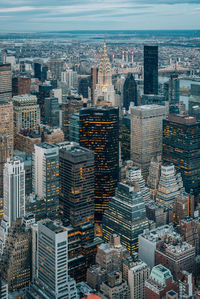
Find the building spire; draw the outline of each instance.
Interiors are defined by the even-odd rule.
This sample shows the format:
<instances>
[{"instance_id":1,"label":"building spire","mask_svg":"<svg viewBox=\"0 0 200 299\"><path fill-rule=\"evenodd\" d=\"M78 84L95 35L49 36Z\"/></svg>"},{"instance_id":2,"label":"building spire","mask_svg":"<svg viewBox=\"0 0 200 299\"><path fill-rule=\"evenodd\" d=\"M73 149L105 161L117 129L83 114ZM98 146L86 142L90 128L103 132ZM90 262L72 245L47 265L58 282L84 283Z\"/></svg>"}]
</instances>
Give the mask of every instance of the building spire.
<instances>
[{"instance_id":1,"label":"building spire","mask_svg":"<svg viewBox=\"0 0 200 299\"><path fill-rule=\"evenodd\" d=\"M106 34L104 32L104 54L107 54L106 41Z\"/></svg>"}]
</instances>

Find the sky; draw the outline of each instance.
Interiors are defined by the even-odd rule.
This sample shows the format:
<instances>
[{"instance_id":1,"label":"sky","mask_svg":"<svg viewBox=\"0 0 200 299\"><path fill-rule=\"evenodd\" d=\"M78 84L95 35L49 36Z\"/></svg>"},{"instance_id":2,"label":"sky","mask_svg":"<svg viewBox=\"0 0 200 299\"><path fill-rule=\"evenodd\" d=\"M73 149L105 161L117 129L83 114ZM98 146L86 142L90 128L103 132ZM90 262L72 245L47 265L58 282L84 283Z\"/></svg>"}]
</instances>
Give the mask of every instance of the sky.
<instances>
[{"instance_id":1,"label":"sky","mask_svg":"<svg viewBox=\"0 0 200 299\"><path fill-rule=\"evenodd\" d=\"M30 31L77 30L167 30L175 30L200 29L200 0L95 0L6 0L0 0L0 32L26 32Z\"/></svg>"}]
</instances>

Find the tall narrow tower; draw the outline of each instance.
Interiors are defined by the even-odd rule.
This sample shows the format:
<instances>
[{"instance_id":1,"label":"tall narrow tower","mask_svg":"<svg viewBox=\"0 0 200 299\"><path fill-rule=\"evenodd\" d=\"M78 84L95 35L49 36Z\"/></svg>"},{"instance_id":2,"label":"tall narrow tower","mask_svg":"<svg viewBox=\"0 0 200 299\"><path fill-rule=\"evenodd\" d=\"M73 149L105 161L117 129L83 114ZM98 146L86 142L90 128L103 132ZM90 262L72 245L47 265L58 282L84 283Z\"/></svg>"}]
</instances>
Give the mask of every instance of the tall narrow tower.
<instances>
[{"instance_id":1,"label":"tall narrow tower","mask_svg":"<svg viewBox=\"0 0 200 299\"><path fill-rule=\"evenodd\" d=\"M111 102L114 107L115 103L115 94L114 87L112 84L112 68L110 63L109 58L107 54L106 44L104 42L104 51L103 51L100 63L98 70L98 82L96 86L95 95L95 101L96 103L99 97L103 97L104 99L104 101Z\"/></svg>"},{"instance_id":2,"label":"tall narrow tower","mask_svg":"<svg viewBox=\"0 0 200 299\"><path fill-rule=\"evenodd\" d=\"M19 159L21 158L14 157L16 158L9 159L5 165L4 174L4 219L8 223L9 227L16 219L24 216L25 212L25 176L24 163Z\"/></svg>"},{"instance_id":3,"label":"tall narrow tower","mask_svg":"<svg viewBox=\"0 0 200 299\"><path fill-rule=\"evenodd\" d=\"M158 46L144 46L144 94L158 94Z\"/></svg>"},{"instance_id":4,"label":"tall narrow tower","mask_svg":"<svg viewBox=\"0 0 200 299\"><path fill-rule=\"evenodd\" d=\"M83 146L94 151L95 159L95 222L102 222L102 217L104 210L108 208L108 204L109 200L115 193L115 189L117 185L118 177L119 173L119 112L118 108L116 108L105 106L103 107L99 106L97 107L87 108L80 110L80 133L79 137L81 146Z\"/></svg>"}]
</instances>

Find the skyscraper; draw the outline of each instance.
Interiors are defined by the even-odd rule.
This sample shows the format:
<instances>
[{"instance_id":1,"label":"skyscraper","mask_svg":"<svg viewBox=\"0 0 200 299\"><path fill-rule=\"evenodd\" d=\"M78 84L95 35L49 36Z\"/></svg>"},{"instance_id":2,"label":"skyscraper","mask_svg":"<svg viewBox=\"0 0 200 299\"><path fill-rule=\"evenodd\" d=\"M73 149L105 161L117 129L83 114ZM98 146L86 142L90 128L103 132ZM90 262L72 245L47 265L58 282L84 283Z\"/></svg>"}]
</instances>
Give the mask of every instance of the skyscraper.
<instances>
[{"instance_id":1,"label":"skyscraper","mask_svg":"<svg viewBox=\"0 0 200 299\"><path fill-rule=\"evenodd\" d=\"M95 103L95 93L96 85L98 81L98 68L94 67L92 67L91 70L91 100L94 105Z\"/></svg>"},{"instance_id":2,"label":"skyscraper","mask_svg":"<svg viewBox=\"0 0 200 299\"><path fill-rule=\"evenodd\" d=\"M102 222L102 217L104 210L108 208L108 203L110 198L114 195L117 184L119 173L119 113L118 108L114 108L106 106L103 107L99 106L98 107L86 108L80 110L80 145L89 149L93 150L95 155L95 222Z\"/></svg>"},{"instance_id":3,"label":"skyscraper","mask_svg":"<svg viewBox=\"0 0 200 299\"><path fill-rule=\"evenodd\" d=\"M62 113L62 129L64 133L65 137L65 140L69 140L70 128L70 118L74 113L79 112L82 107L83 107L83 103L80 97L77 97L69 96L63 104L62 102L62 109L61 107Z\"/></svg>"},{"instance_id":4,"label":"skyscraper","mask_svg":"<svg viewBox=\"0 0 200 299\"><path fill-rule=\"evenodd\" d=\"M13 153L14 140L13 131L13 104L9 102L5 101L0 101L0 219L2 219L3 213L3 173L4 165L9 157L12 157Z\"/></svg>"},{"instance_id":5,"label":"skyscraper","mask_svg":"<svg viewBox=\"0 0 200 299\"><path fill-rule=\"evenodd\" d=\"M38 197L43 197L46 203L46 213L47 217L54 217L58 215L59 193L59 153L58 146L48 143L43 143L34 145L33 160L33 191Z\"/></svg>"},{"instance_id":6,"label":"skyscraper","mask_svg":"<svg viewBox=\"0 0 200 299\"><path fill-rule=\"evenodd\" d=\"M44 119L45 123L52 127L59 127L60 124L59 115L60 110L59 105L58 98L54 97L49 97L51 98L45 98L44 103L44 108L45 112Z\"/></svg>"},{"instance_id":7,"label":"skyscraper","mask_svg":"<svg viewBox=\"0 0 200 299\"><path fill-rule=\"evenodd\" d=\"M38 223L38 236L37 251L38 271L37 276L34 281L31 285L27 293L27 298L53 298L57 299L66 298L73 299L71 298L76 298L77 294L75 281L71 279L68 275L68 236L67 229L54 223L48 219Z\"/></svg>"},{"instance_id":8,"label":"skyscraper","mask_svg":"<svg viewBox=\"0 0 200 299\"><path fill-rule=\"evenodd\" d=\"M23 217L25 213L25 176L24 163L19 159L21 158L14 157L16 158L9 159L5 165L4 172L4 219L8 224L8 226L11 226L12 222L13 222L18 218Z\"/></svg>"},{"instance_id":9,"label":"skyscraper","mask_svg":"<svg viewBox=\"0 0 200 299\"><path fill-rule=\"evenodd\" d=\"M116 191L116 195L110 200L108 210L105 211L103 218L103 234L104 240L108 241L111 235L115 233L119 235L121 240L121 244L127 248L130 253L132 253L138 250L138 237L143 231L143 230L148 228L148 221L146 217L145 205L142 196L141 192L134 191L134 187L121 183L120 182Z\"/></svg>"},{"instance_id":10,"label":"skyscraper","mask_svg":"<svg viewBox=\"0 0 200 299\"><path fill-rule=\"evenodd\" d=\"M172 115L170 114L167 120L164 120L163 125L163 161L174 164L177 170L181 172L184 186L187 193L193 190L195 196L200 192L200 128L200 122L197 122L195 118L187 115Z\"/></svg>"},{"instance_id":11,"label":"skyscraper","mask_svg":"<svg viewBox=\"0 0 200 299\"><path fill-rule=\"evenodd\" d=\"M22 130L26 130L29 131L34 130L38 128L40 124L40 109L38 104L37 103L37 97L33 95L26 95L28 94L24 95L14 96L13 99L14 120L14 129L16 134Z\"/></svg>"},{"instance_id":12,"label":"skyscraper","mask_svg":"<svg viewBox=\"0 0 200 299\"><path fill-rule=\"evenodd\" d=\"M0 64L0 100L7 101L11 100L12 94L12 77L11 64Z\"/></svg>"},{"instance_id":13,"label":"skyscraper","mask_svg":"<svg viewBox=\"0 0 200 299\"><path fill-rule=\"evenodd\" d=\"M30 282L31 276L31 262L30 264L31 256L31 234L30 230L26 229L22 222L21 218L15 221L12 226L9 230L7 237L6 244L3 254L1 257L0 266L0 272L2 276L8 283L8 288L10 292L14 292L28 286Z\"/></svg>"},{"instance_id":14,"label":"skyscraper","mask_svg":"<svg viewBox=\"0 0 200 299\"><path fill-rule=\"evenodd\" d=\"M41 80L41 64L36 62L34 64L34 77L40 80Z\"/></svg>"},{"instance_id":15,"label":"skyscraper","mask_svg":"<svg viewBox=\"0 0 200 299\"><path fill-rule=\"evenodd\" d=\"M96 103L99 97L103 97L105 102L111 102L114 107L115 103L115 92L114 87L112 84L112 70L108 55L107 54L106 44L104 42L104 48L98 70L98 83L96 84L95 95L95 101Z\"/></svg>"},{"instance_id":16,"label":"skyscraper","mask_svg":"<svg viewBox=\"0 0 200 299\"><path fill-rule=\"evenodd\" d=\"M123 107L125 107L127 111L128 109L129 111L130 102L133 102L136 107L137 105L137 86L136 82L132 73L129 73L125 81L123 88Z\"/></svg>"},{"instance_id":17,"label":"skyscraper","mask_svg":"<svg viewBox=\"0 0 200 299\"><path fill-rule=\"evenodd\" d=\"M93 232L94 228L94 153L90 150L82 147L75 143L71 143L65 142L62 147L62 144L60 144L59 157L59 161L60 189L60 201L63 207L63 219L68 219L73 226L76 227L87 226L87 232L89 227ZM92 240L93 238L93 234L92 232Z\"/></svg>"},{"instance_id":18,"label":"skyscraper","mask_svg":"<svg viewBox=\"0 0 200 299\"><path fill-rule=\"evenodd\" d=\"M56 80L61 80L61 73L63 70L64 61L60 59L53 58L48 60L47 64L53 76Z\"/></svg>"},{"instance_id":19,"label":"skyscraper","mask_svg":"<svg viewBox=\"0 0 200 299\"><path fill-rule=\"evenodd\" d=\"M73 142L58 143L59 149L59 162L60 184L60 205L62 213L63 222L67 225L70 224L68 232L69 240L69 273L78 281L85 279L87 267L90 266L94 263L98 242L94 238L94 154L91 150L84 148Z\"/></svg>"},{"instance_id":20,"label":"skyscraper","mask_svg":"<svg viewBox=\"0 0 200 299\"><path fill-rule=\"evenodd\" d=\"M144 94L153 94L157 95L158 93L158 46L144 46Z\"/></svg>"},{"instance_id":21,"label":"skyscraper","mask_svg":"<svg viewBox=\"0 0 200 299\"><path fill-rule=\"evenodd\" d=\"M160 156L162 151L162 138L163 120L166 115L166 109L164 106L154 105L144 105L140 106L131 108L131 160L133 160L134 164L141 168L144 178L147 179L148 173L149 168L152 157Z\"/></svg>"},{"instance_id":22,"label":"skyscraper","mask_svg":"<svg viewBox=\"0 0 200 299\"><path fill-rule=\"evenodd\" d=\"M26 77L22 76L17 76L19 77L14 77L12 80L12 94L13 96L17 95L26 94L30 94L31 82L31 78Z\"/></svg>"},{"instance_id":23,"label":"skyscraper","mask_svg":"<svg viewBox=\"0 0 200 299\"><path fill-rule=\"evenodd\" d=\"M164 205L173 208L175 202L175 198L179 195L182 188L183 188L183 184L181 176L181 174L176 172L174 165L165 163L165 164L161 166L161 174L158 186L158 192L157 190L156 200L158 204L162 206Z\"/></svg>"},{"instance_id":24,"label":"skyscraper","mask_svg":"<svg viewBox=\"0 0 200 299\"><path fill-rule=\"evenodd\" d=\"M81 78L79 82L78 91L79 95L82 95L84 99L85 97L87 100L88 96L89 80L89 78Z\"/></svg>"}]
</instances>

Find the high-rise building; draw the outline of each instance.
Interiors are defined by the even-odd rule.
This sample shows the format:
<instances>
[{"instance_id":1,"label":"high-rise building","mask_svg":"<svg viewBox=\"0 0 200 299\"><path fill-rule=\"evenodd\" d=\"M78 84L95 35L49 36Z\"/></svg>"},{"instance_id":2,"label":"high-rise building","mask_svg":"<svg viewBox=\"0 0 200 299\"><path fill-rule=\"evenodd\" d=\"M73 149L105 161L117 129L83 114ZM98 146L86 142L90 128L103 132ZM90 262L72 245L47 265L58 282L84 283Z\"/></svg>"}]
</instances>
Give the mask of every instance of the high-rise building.
<instances>
[{"instance_id":1,"label":"high-rise building","mask_svg":"<svg viewBox=\"0 0 200 299\"><path fill-rule=\"evenodd\" d=\"M63 71L64 61L60 59L53 58L51 59L47 62L47 64L54 78L58 80L61 80L61 72Z\"/></svg>"},{"instance_id":2,"label":"high-rise building","mask_svg":"<svg viewBox=\"0 0 200 299\"><path fill-rule=\"evenodd\" d=\"M84 99L85 97L87 100L88 96L89 80L88 76L87 78L83 77L85 78L81 78L79 81L78 91L79 95L82 95Z\"/></svg>"},{"instance_id":3,"label":"high-rise building","mask_svg":"<svg viewBox=\"0 0 200 299\"><path fill-rule=\"evenodd\" d=\"M126 258L130 256L127 250L124 246L121 245L120 241L120 237L115 234L114 233L109 241L109 243L104 243L100 245L97 249L96 260L96 264L87 269L87 282L90 287L99 291L100 290L100 286L102 282L107 280L107 278L108 274L114 271L120 271L121 273L122 269L123 263Z\"/></svg>"},{"instance_id":4,"label":"high-rise building","mask_svg":"<svg viewBox=\"0 0 200 299\"><path fill-rule=\"evenodd\" d=\"M98 68L94 67L92 67L91 70L91 98L92 104L95 104L95 93L96 85L98 81Z\"/></svg>"},{"instance_id":5,"label":"high-rise building","mask_svg":"<svg viewBox=\"0 0 200 299\"><path fill-rule=\"evenodd\" d=\"M38 129L38 128L40 124L40 109L38 104L37 103L37 97L33 95L20 95L18 96L14 96L13 99L14 122L14 130L16 134L22 130L25 130L30 131Z\"/></svg>"},{"instance_id":6,"label":"high-rise building","mask_svg":"<svg viewBox=\"0 0 200 299\"><path fill-rule=\"evenodd\" d=\"M191 245L189 243L183 242L181 239L180 243L178 243L174 245L169 243L163 242L161 242L155 252L155 261L156 265L161 264L166 267L166 265L173 275L173 276L176 281L179 280L180 276L180 271L183 270L187 271L190 273L194 273L195 271L195 248Z\"/></svg>"},{"instance_id":7,"label":"high-rise building","mask_svg":"<svg viewBox=\"0 0 200 299\"><path fill-rule=\"evenodd\" d=\"M3 299L8 299L8 283L0 277L0 298Z\"/></svg>"},{"instance_id":8,"label":"high-rise building","mask_svg":"<svg viewBox=\"0 0 200 299\"><path fill-rule=\"evenodd\" d=\"M19 76L18 77L14 77L12 80L12 94L13 96L25 94L30 94L31 84L31 78Z\"/></svg>"},{"instance_id":9,"label":"high-rise building","mask_svg":"<svg viewBox=\"0 0 200 299\"><path fill-rule=\"evenodd\" d=\"M109 200L115 193L115 188L116 188L119 175L119 113L118 108L97 106L99 107L84 108L80 110L80 133L79 137L80 141L80 145L89 149L93 150L95 155L95 222L102 222L102 217L104 210L108 208L108 204Z\"/></svg>"},{"instance_id":10,"label":"high-rise building","mask_svg":"<svg viewBox=\"0 0 200 299\"><path fill-rule=\"evenodd\" d=\"M45 114L45 106L44 108L45 102L45 98L47 98L51 97L51 92L54 87L51 84L47 83L46 84L44 83L43 85L39 85L39 86L38 103L40 107L41 114L41 118L43 121Z\"/></svg>"},{"instance_id":11,"label":"high-rise building","mask_svg":"<svg viewBox=\"0 0 200 299\"><path fill-rule=\"evenodd\" d=\"M12 77L11 64L0 64L0 101L10 101L12 96Z\"/></svg>"},{"instance_id":12,"label":"high-rise building","mask_svg":"<svg viewBox=\"0 0 200 299\"><path fill-rule=\"evenodd\" d=\"M165 119L166 113L166 108L162 106L154 105L144 105L140 106L131 108L131 158L136 166L137 166L142 170L142 174L145 179L147 179L150 163L152 158L161 155L162 149L162 137L163 123L163 119Z\"/></svg>"},{"instance_id":13,"label":"high-rise building","mask_svg":"<svg viewBox=\"0 0 200 299\"><path fill-rule=\"evenodd\" d=\"M188 273L187 271L181 271L180 276L179 283L178 281L179 287L179 298L192 298L194 293L194 281L192 273Z\"/></svg>"},{"instance_id":14,"label":"high-rise building","mask_svg":"<svg viewBox=\"0 0 200 299\"><path fill-rule=\"evenodd\" d=\"M172 297L170 298L178 299L178 297L176 293L177 291L177 286L175 282L174 281L173 276L169 269L160 264L152 268L152 270L149 278L145 283L145 298L152 299L157 299L168 298L170 297L165 297L168 292L171 291L171 295L175 293L176 297Z\"/></svg>"},{"instance_id":15,"label":"high-rise building","mask_svg":"<svg viewBox=\"0 0 200 299\"><path fill-rule=\"evenodd\" d=\"M118 298L122 299L126 299L130 298L130 293L129 288L127 283L122 277L122 273L120 272L112 272L108 274L108 276L107 281L103 282L102 283L100 289L99 295L101 299L108 299L106 298L114 299L118 299Z\"/></svg>"},{"instance_id":16,"label":"high-rise building","mask_svg":"<svg viewBox=\"0 0 200 299\"><path fill-rule=\"evenodd\" d=\"M130 153L131 147L130 143L131 133L131 125L130 114L126 114L128 115L123 116L121 120L121 132L120 136L121 152L121 157L123 161L130 160Z\"/></svg>"},{"instance_id":17,"label":"high-rise building","mask_svg":"<svg viewBox=\"0 0 200 299\"><path fill-rule=\"evenodd\" d=\"M165 225L161 227L159 227L155 229L150 230L146 230L141 234L139 236L139 258L152 268L155 264L155 251L159 244L160 240L168 240L168 242L174 242L174 243L182 240L180 234L176 233L174 229L172 224L168 225Z\"/></svg>"},{"instance_id":18,"label":"high-rise building","mask_svg":"<svg viewBox=\"0 0 200 299\"><path fill-rule=\"evenodd\" d=\"M184 241L190 244L195 247L196 253L197 256L199 253L199 244L200 236L199 232L200 224L199 218L186 217L186 218L181 220L180 225L180 233Z\"/></svg>"},{"instance_id":19,"label":"high-rise building","mask_svg":"<svg viewBox=\"0 0 200 299\"><path fill-rule=\"evenodd\" d=\"M41 81L44 82L48 79L47 78L48 66L44 65L42 68L41 75Z\"/></svg>"},{"instance_id":20,"label":"high-rise building","mask_svg":"<svg viewBox=\"0 0 200 299\"><path fill-rule=\"evenodd\" d=\"M144 94L153 94L157 95L158 93L158 46L144 46Z\"/></svg>"},{"instance_id":21,"label":"high-rise building","mask_svg":"<svg viewBox=\"0 0 200 299\"><path fill-rule=\"evenodd\" d=\"M175 197L174 208L174 221L178 224L180 224L181 220L189 216L193 217L194 215L194 197L192 194L188 194L183 190L181 190L180 194Z\"/></svg>"},{"instance_id":22,"label":"high-rise building","mask_svg":"<svg viewBox=\"0 0 200 299\"><path fill-rule=\"evenodd\" d=\"M180 104L179 103L180 97L180 82L177 74L172 74L169 81L164 84L165 93L165 97L169 102L169 104L176 105Z\"/></svg>"},{"instance_id":23,"label":"high-rise building","mask_svg":"<svg viewBox=\"0 0 200 299\"><path fill-rule=\"evenodd\" d=\"M38 269L37 276L33 282L31 283L30 288L27 293L27 298L52 298L59 299L63 298L76 299L77 297L77 293L75 281L71 279L68 275L68 238L67 229L54 223L48 219L38 223L38 236L37 255Z\"/></svg>"},{"instance_id":24,"label":"high-rise building","mask_svg":"<svg viewBox=\"0 0 200 299\"><path fill-rule=\"evenodd\" d=\"M74 113L70 118L69 123L70 121L69 136L69 141L74 142L75 142L79 143L79 138L80 122L80 118L79 113Z\"/></svg>"},{"instance_id":25,"label":"high-rise building","mask_svg":"<svg viewBox=\"0 0 200 299\"><path fill-rule=\"evenodd\" d=\"M104 240L108 241L113 233L120 235L122 245L126 247L130 253L137 251L138 247L138 237L143 231L143 230L148 228L148 221L146 217L145 205L142 196L141 192L134 191L134 187L121 183L120 182L116 191L116 195L110 200L108 210L105 211L103 218L103 234Z\"/></svg>"},{"instance_id":26,"label":"high-rise building","mask_svg":"<svg viewBox=\"0 0 200 299\"><path fill-rule=\"evenodd\" d=\"M41 80L41 64L36 62L34 64L34 77L40 80Z\"/></svg>"},{"instance_id":27,"label":"high-rise building","mask_svg":"<svg viewBox=\"0 0 200 299\"><path fill-rule=\"evenodd\" d=\"M58 146L48 143L43 143L34 145L33 160L33 191L36 195L45 199L46 203L46 215L49 217L54 217L58 215L59 195L59 151Z\"/></svg>"},{"instance_id":28,"label":"high-rise building","mask_svg":"<svg viewBox=\"0 0 200 299\"><path fill-rule=\"evenodd\" d=\"M64 103L63 102L61 107L62 113L62 129L64 133L65 137L65 140L69 140L70 128L70 118L74 113L78 113L83 106L82 98L78 97L69 96Z\"/></svg>"},{"instance_id":29,"label":"high-rise building","mask_svg":"<svg viewBox=\"0 0 200 299\"><path fill-rule=\"evenodd\" d=\"M62 206L63 212L63 219L69 219L73 227L86 226L88 231L88 226L92 227L92 232L94 225L94 155L92 151L82 147L77 144L73 143L67 143L67 142L60 146L59 155L59 169L60 183L60 202ZM91 239L89 236L88 241ZM93 233L92 238L93 240Z\"/></svg>"},{"instance_id":30,"label":"high-rise building","mask_svg":"<svg viewBox=\"0 0 200 299\"><path fill-rule=\"evenodd\" d=\"M180 171L182 176L184 188L188 194L192 189L196 196L200 191L200 141L200 122L196 122L196 120L194 117L190 117L186 115L169 115L168 119L163 122L163 162L173 163L178 171Z\"/></svg>"},{"instance_id":31,"label":"high-rise building","mask_svg":"<svg viewBox=\"0 0 200 299\"><path fill-rule=\"evenodd\" d=\"M67 69L61 73L61 82L66 84L66 88L69 92L71 89L72 88L77 88L78 86L78 77L77 72L72 70L73 69Z\"/></svg>"},{"instance_id":32,"label":"high-rise building","mask_svg":"<svg viewBox=\"0 0 200 299\"><path fill-rule=\"evenodd\" d=\"M126 175L126 183L131 186L134 186L134 190L136 191L140 191L142 195L145 204L146 204L151 201L151 197L150 195L149 188L145 185L145 181L141 173L141 168L140 170L137 166L133 166L128 169L127 168Z\"/></svg>"},{"instance_id":33,"label":"high-rise building","mask_svg":"<svg viewBox=\"0 0 200 299\"><path fill-rule=\"evenodd\" d=\"M16 157L13 158L9 159L8 159L4 169L4 206L3 204L4 210L4 214L3 219L7 222L9 227L10 227L13 222L18 218L23 217L25 213L25 175L24 164L20 158Z\"/></svg>"},{"instance_id":34,"label":"high-rise building","mask_svg":"<svg viewBox=\"0 0 200 299\"><path fill-rule=\"evenodd\" d=\"M6 163L7 159L8 158L13 156L14 139L13 132L13 104L6 101L0 101L0 219L2 219L3 213L3 174L4 164Z\"/></svg>"},{"instance_id":35,"label":"high-rise building","mask_svg":"<svg viewBox=\"0 0 200 299\"><path fill-rule=\"evenodd\" d=\"M22 160L24 164L25 176L25 191L26 195L28 195L32 193L32 156L25 153L26 152L21 152L17 150L14 151L14 156L17 157L18 157Z\"/></svg>"},{"instance_id":36,"label":"high-rise building","mask_svg":"<svg viewBox=\"0 0 200 299\"><path fill-rule=\"evenodd\" d=\"M128 271L128 283L130 290L130 299L144 299L145 297L145 281L149 278L150 270L149 266L140 260L132 264L129 270Z\"/></svg>"},{"instance_id":37,"label":"high-rise building","mask_svg":"<svg viewBox=\"0 0 200 299\"><path fill-rule=\"evenodd\" d=\"M137 86L136 82L132 73L129 73L124 83L123 90L123 106L128 112L130 104L132 101L136 107L137 105Z\"/></svg>"},{"instance_id":38,"label":"high-rise building","mask_svg":"<svg viewBox=\"0 0 200 299\"><path fill-rule=\"evenodd\" d=\"M65 142L59 144L59 164L60 186L60 206L62 213L63 222L67 224L70 223L71 227L68 232L69 238L69 274L79 281L87 275L86 274L87 267L94 263L97 244L94 238L94 153L90 150L82 147L75 143Z\"/></svg>"},{"instance_id":39,"label":"high-rise building","mask_svg":"<svg viewBox=\"0 0 200 299\"><path fill-rule=\"evenodd\" d=\"M153 199L155 200L157 192L158 185L160 178L160 171L162 162L161 161L161 156L156 156L158 157L153 157L150 164L149 170L149 174L147 180L147 185L149 188Z\"/></svg>"},{"instance_id":40,"label":"high-rise building","mask_svg":"<svg viewBox=\"0 0 200 299\"><path fill-rule=\"evenodd\" d=\"M176 195L177 197L180 193L181 189L183 189L183 184L181 176L181 174L176 172L174 165L165 163L165 164L161 166L161 174L159 182L158 187L156 198L157 203L161 205L162 206L164 205L173 208L175 201Z\"/></svg>"},{"instance_id":41,"label":"high-rise building","mask_svg":"<svg viewBox=\"0 0 200 299\"><path fill-rule=\"evenodd\" d=\"M52 127L59 127L60 123L59 115L60 111L59 105L58 98L52 97L50 98L45 98L44 103L44 108L45 112L44 119L45 123Z\"/></svg>"},{"instance_id":42,"label":"high-rise building","mask_svg":"<svg viewBox=\"0 0 200 299\"><path fill-rule=\"evenodd\" d=\"M98 70L98 83L96 84L95 95L95 103L96 103L99 97L103 97L104 101L112 103L113 107L115 104L115 93L114 86L112 83L112 69L111 64L109 60L109 58L107 54L106 44L104 42L104 48Z\"/></svg>"},{"instance_id":43,"label":"high-rise building","mask_svg":"<svg viewBox=\"0 0 200 299\"><path fill-rule=\"evenodd\" d=\"M6 241L6 245L2 257L1 255L0 268L0 272L2 276L7 282L9 291L14 292L28 286L30 282L31 276L31 234L30 230L26 229L22 222L22 218L16 220L13 225L9 230Z\"/></svg>"}]
</instances>

